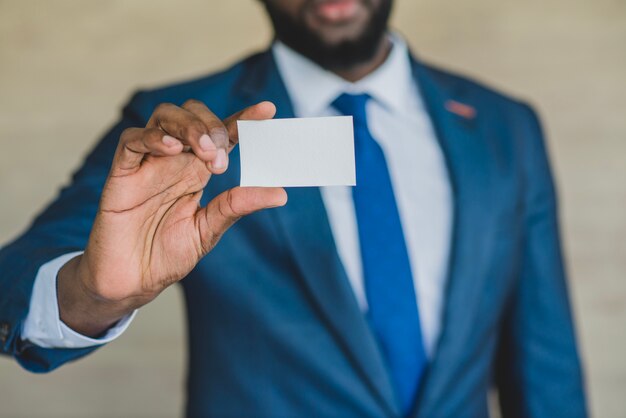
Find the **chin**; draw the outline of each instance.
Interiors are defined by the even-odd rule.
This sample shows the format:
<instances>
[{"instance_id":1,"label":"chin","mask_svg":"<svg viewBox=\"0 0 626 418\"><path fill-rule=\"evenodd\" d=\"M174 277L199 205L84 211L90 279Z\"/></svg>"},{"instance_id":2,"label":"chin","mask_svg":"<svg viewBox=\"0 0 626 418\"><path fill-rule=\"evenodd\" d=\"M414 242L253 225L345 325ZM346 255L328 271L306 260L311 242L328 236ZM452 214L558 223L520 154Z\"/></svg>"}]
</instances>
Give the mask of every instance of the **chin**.
<instances>
[{"instance_id":1,"label":"chin","mask_svg":"<svg viewBox=\"0 0 626 418\"><path fill-rule=\"evenodd\" d=\"M319 14L312 11L303 14L302 20L309 31L314 33L322 40L331 46L343 42L356 40L363 36L372 22L374 12L363 7L357 10L353 15L344 17L343 19L334 19L322 18Z\"/></svg>"},{"instance_id":2,"label":"chin","mask_svg":"<svg viewBox=\"0 0 626 418\"><path fill-rule=\"evenodd\" d=\"M269 2L265 3L274 27L276 37L295 50L325 68L330 69L345 69L360 65L367 62L375 55L381 42L387 31L387 24L391 9L391 1L381 2L381 8L360 8L358 12L348 17L333 20L320 18L319 14L303 12L298 18L286 13L282 9L275 7Z\"/></svg>"}]
</instances>

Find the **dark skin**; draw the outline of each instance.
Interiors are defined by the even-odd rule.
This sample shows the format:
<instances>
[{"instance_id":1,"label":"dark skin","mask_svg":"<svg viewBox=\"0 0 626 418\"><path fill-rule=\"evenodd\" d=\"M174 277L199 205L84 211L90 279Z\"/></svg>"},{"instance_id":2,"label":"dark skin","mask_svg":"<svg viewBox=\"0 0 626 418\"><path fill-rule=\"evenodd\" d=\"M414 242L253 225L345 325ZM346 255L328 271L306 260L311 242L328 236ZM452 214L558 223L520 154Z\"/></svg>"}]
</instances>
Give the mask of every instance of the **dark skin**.
<instances>
[{"instance_id":1,"label":"dark skin","mask_svg":"<svg viewBox=\"0 0 626 418\"><path fill-rule=\"evenodd\" d=\"M327 45L332 46L338 44L343 41L357 38L362 34L370 20L373 10L381 6L381 0L371 0L367 3L361 0L354 0L354 12L349 16L338 21L325 19L324 14L320 15L318 7L321 2L317 0L261 0L281 10L293 18L306 25L308 30L318 35ZM356 82L376 70L386 59L391 49L391 43L387 37L383 36L375 47L376 51L374 57L369 61L356 64L348 68L328 68L333 72L347 81ZM304 20L300 20L303 16Z\"/></svg>"},{"instance_id":2,"label":"dark skin","mask_svg":"<svg viewBox=\"0 0 626 418\"><path fill-rule=\"evenodd\" d=\"M227 168L227 155L238 142L236 119L258 120L272 118L276 110L272 103L262 102L221 121L202 103L191 100L180 107L165 103L158 107L145 128L128 128L121 136L111 169L103 190L99 207L84 254L73 259L60 270L57 283L60 316L63 322L76 331L86 336L97 336L127 314L151 301L166 288L185 277L217 243L225 231L243 216L258 210L285 205L287 197L283 188L236 188L225 191L203 208L199 206L201 195L212 174L222 174Z\"/></svg>"},{"instance_id":3,"label":"dark skin","mask_svg":"<svg viewBox=\"0 0 626 418\"><path fill-rule=\"evenodd\" d=\"M212 250L226 230L242 217L253 212L286 204L287 196L283 188L235 188L224 192L203 208L198 205L203 190L213 174L223 173L228 167L228 154L238 142L236 119L258 120L272 118L275 113L274 104L267 102L260 103L221 121L202 103L191 100L180 107L165 103L156 109L145 128L128 129L121 135L109 176L105 184L99 207L84 254L68 262L59 272L57 282L60 317L65 324L81 334L94 337L99 335L125 316L156 298L163 290L184 278L206 254ZM381 4L381 0L265 0L294 18L302 16L307 29L314 32L329 46L359 37L367 26L373 10ZM391 48L389 40L383 36L375 47L372 59L345 67L328 69L348 81L358 81L378 68L385 60ZM329 7L320 9L320 3L332 3L338 1L343 5L338 8Z\"/></svg>"}]
</instances>

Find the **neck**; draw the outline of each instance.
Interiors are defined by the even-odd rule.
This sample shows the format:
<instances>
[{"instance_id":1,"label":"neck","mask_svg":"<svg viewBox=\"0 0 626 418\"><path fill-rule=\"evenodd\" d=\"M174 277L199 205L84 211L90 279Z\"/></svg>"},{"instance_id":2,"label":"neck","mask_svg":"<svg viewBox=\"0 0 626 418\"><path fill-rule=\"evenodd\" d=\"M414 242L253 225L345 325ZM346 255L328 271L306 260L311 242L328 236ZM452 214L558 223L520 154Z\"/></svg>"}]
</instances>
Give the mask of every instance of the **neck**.
<instances>
[{"instance_id":1,"label":"neck","mask_svg":"<svg viewBox=\"0 0 626 418\"><path fill-rule=\"evenodd\" d=\"M329 68L328 70L334 73L340 77L350 82L356 82L373 72L385 62L391 50L392 46L390 39L386 36L384 36L379 43L375 55L369 61L352 66L348 68L335 68L337 69Z\"/></svg>"}]
</instances>

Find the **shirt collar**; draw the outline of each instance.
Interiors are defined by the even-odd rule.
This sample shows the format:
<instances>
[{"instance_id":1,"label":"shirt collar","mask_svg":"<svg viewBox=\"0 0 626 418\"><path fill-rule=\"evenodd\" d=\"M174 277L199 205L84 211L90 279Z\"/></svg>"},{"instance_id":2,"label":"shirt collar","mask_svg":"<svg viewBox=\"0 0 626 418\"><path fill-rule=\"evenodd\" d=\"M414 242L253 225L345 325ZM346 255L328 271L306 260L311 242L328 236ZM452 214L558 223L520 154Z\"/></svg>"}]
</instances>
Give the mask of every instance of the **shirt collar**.
<instances>
[{"instance_id":1,"label":"shirt collar","mask_svg":"<svg viewBox=\"0 0 626 418\"><path fill-rule=\"evenodd\" d=\"M399 36L395 34L388 34L392 43L392 48L385 62L371 74L354 83L345 80L333 73L324 69L279 41L275 42L272 47L272 51L279 70L290 96L296 115L303 117L317 116L324 112L341 93L361 94L366 93L386 107L395 112L404 112L410 106L415 86L412 74L408 48L405 41Z\"/></svg>"}]
</instances>

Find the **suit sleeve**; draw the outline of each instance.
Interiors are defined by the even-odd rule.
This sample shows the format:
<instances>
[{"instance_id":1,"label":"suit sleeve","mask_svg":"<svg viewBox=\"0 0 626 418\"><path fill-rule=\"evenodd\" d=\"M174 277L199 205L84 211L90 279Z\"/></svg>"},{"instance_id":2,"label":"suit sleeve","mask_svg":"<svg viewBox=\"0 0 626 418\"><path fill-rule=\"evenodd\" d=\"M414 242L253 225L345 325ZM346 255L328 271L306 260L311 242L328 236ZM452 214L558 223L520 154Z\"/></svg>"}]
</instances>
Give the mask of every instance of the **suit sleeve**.
<instances>
[{"instance_id":1,"label":"suit sleeve","mask_svg":"<svg viewBox=\"0 0 626 418\"><path fill-rule=\"evenodd\" d=\"M529 106L522 105L515 114L514 126L518 137L518 148L523 159L524 197L524 237L521 269L516 288L512 295L503 324L496 373L501 409L504 418L519 417L547 418L552 417L570 418L587 416L583 376L577 346L560 244L555 191L540 125L537 116Z\"/></svg>"},{"instance_id":2,"label":"suit sleeve","mask_svg":"<svg viewBox=\"0 0 626 418\"><path fill-rule=\"evenodd\" d=\"M44 348L22 338L20 334L27 316L34 282L40 267L50 261L64 254L84 250L97 210L101 193L108 174L119 138L123 130L130 127L140 127L145 126L146 115L142 116L141 105L143 93L138 93L123 110L121 120L108 132L87 157L83 165L73 176L70 185L62 189L54 201L42 212L36 218L30 227L18 238L0 250L0 353L13 356L24 368L33 372L45 372L50 371L69 361L77 359L89 353L98 347L92 347L72 349L68 348Z\"/></svg>"}]
</instances>

